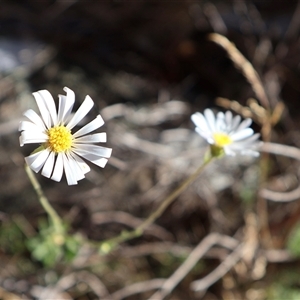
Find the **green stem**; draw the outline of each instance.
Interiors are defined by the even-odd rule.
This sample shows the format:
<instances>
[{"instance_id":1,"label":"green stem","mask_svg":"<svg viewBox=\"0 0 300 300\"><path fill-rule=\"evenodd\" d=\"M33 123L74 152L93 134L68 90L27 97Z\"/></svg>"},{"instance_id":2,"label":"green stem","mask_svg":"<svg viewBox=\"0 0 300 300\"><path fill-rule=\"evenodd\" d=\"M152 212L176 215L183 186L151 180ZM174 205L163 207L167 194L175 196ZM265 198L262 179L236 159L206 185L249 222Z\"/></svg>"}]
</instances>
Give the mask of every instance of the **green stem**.
<instances>
[{"instance_id":1,"label":"green stem","mask_svg":"<svg viewBox=\"0 0 300 300\"><path fill-rule=\"evenodd\" d=\"M101 243L101 249L104 252L109 252L116 246L122 242L126 241L139 236L143 233L145 229L161 216L166 209L185 189L196 179L206 166L208 164L213 160L215 156L209 156L197 170L190 176L186 180L182 182L180 186L176 189L166 198L163 201L160 205L146 220L141 223L138 227L131 231L123 231L120 235L110 239L106 240Z\"/></svg>"},{"instance_id":2,"label":"green stem","mask_svg":"<svg viewBox=\"0 0 300 300\"><path fill-rule=\"evenodd\" d=\"M52 222L56 232L60 234L63 230L62 220L53 208L44 194L42 189L38 181L37 180L35 175L27 164L25 166L25 170L35 191L36 191L37 195L42 206L47 213L49 217Z\"/></svg>"}]
</instances>

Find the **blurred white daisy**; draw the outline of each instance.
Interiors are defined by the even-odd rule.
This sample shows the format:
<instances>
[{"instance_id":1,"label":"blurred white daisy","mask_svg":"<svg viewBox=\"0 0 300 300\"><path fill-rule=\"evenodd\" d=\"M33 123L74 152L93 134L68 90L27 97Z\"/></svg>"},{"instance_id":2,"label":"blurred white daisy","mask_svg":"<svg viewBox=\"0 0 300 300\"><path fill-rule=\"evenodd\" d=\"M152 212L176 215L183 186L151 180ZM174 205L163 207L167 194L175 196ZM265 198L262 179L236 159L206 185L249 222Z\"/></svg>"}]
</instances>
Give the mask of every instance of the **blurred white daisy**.
<instances>
[{"instance_id":1,"label":"blurred white daisy","mask_svg":"<svg viewBox=\"0 0 300 300\"><path fill-rule=\"evenodd\" d=\"M106 132L89 134L103 125L104 121L100 115L74 133L72 130L88 113L94 105L93 101L88 95L75 113L71 114L75 100L75 93L65 86L66 95L59 95L59 103L57 112L53 97L47 90L43 90L33 93L41 115L41 117L34 111L30 109L23 114L28 120L20 121L19 131L21 131L20 141L20 145L35 143L41 143L41 146L25 159L30 168L37 173L42 169L42 175L55 181L60 181L64 171L69 185L77 184L78 181L84 178L86 173L91 170L85 161L79 157L81 157L103 168L106 164L108 159L111 155L112 149L100 146L94 143L106 142Z\"/></svg>"},{"instance_id":2,"label":"blurred white daisy","mask_svg":"<svg viewBox=\"0 0 300 300\"><path fill-rule=\"evenodd\" d=\"M224 150L225 154L234 156L238 153L244 155L258 156L260 154L257 150L261 142L257 139L261 136L257 132L255 135L253 129L249 128L252 122L253 121L249 118L241 122L241 117L238 115L234 117L230 111L225 112L227 113L220 112L215 116L212 110L206 109L203 114L198 112L192 115L191 119L196 126L195 130L200 135L210 144L214 147L218 149Z\"/></svg>"}]
</instances>

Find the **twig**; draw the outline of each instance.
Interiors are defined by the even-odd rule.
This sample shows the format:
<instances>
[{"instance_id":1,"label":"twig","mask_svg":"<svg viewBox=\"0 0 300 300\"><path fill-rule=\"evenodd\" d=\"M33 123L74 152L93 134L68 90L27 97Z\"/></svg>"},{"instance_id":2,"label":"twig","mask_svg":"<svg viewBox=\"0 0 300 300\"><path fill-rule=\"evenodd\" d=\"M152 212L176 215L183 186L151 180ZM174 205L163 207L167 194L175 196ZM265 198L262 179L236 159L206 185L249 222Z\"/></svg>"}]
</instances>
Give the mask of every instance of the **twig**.
<instances>
[{"instance_id":1,"label":"twig","mask_svg":"<svg viewBox=\"0 0 300 300\"><path fill-rule=\"evenodd\" d=\"M220 265L205 277L199 280L193 281L191 284L191 289L195 291L204 291L208 288L227 273L242 257L245 248L243 244L238 245L235 250L229 255L227 257Z\"/></svg>"},{"instance_id":2,"label":"twig","mask_svg":"<svg viewBox=\"0 0 300 300\"><path fill-rule=\"evenodd\" d=\"M122 249L120 249L120 255L122 255L122 257L130 257L128 258L134 257L150 255L152 255L160 253L167 253L176 256L187 256L191 253L192 249L191 247L185 246L181 246L176 243L168 242L151 242L145 244L134 246L126 247L122 247Z\"/></svg>"},{"instance_id":3,"label":"twig","mask_svg":"<svg viewBox=\"0 0 300 300\"><path fill-rule=\"evenodd\" d=\"M118 300L123 299L132 295L148 291L159 288L165 281L165 279L152 279L154 280L150 280L133 284L115 292L111 295L113 300Z\"/></svg>"},{"instance_id":4,"label":"twig","mask_svg":"<svg viewBox=\"0 0 300 300\"><path fill-rule=\"evenodd\" d=\"M284 145L275 143L264 142L262 146L260 150L260 151L265 152L267 152L273 154L286 156L300 161L300 151L298 148L291 146Z\"/></svg>"},{"instance_id":5,"label":"twig","mask_svg":"<svg viewBox=\"0 0 300 300\"><path fill-rule=\"evenodd\" d=\"M267 261L271 263L281 263L290 262L296 259L296 258L292 256L290 252L287 250L275 249L271 249L269 250L261 250L260 249L259 254L266 258Z\"/></svg>"},{"instance_id":6,"label":"twig","mask_svg":"<svg viewBox=\"0 0 300 300\"><path fill-rule=\"evenodd\" d=\"M260 151L269 153L273 154L286 156L300 161L300 150L297 148L291 146L281 145L283 144L270 143L264 142ZM276 192L269 190L265 188L261 190L260 189L259 195L262 197L272 201L281 202L288 202L296 200L300 198L300 186L295 189L291 191L287 192Z\"/></svg>"},{"instance_id":7,"label":"twig","mask_svg":"<svg viewBox=\"0 0 300 300\"><path fill-rule=\"evenodd\" d=\"M111 298L108 291L106 287L100 279L95 275L89 272L85 271L81 271L76 274L76 277L78 281L82 281L86 283L100 299L110 300Z\"/></svg>"},{"instance_id":8,"label":"twig","mask_svg":"<svg viewBox=\"0 0 300 300\"><path fill-rule=\"evenodd\" d=\"M155 300L160 300L164 299L167 295L171 293L181 280L186 276L199 260L210 248L216 244L220 245L227 248L237 247L238 243L236 239L223 235L216 233L212 233L204 238L198 245L190 254L183 264L165 281L160 290L153 295L148 299Z\"/></svg>"},{"instance_id":9,"label":"twig","mask_svg":"<svg viewBox=\"0 0 300 300\"><path fill-rule=\"evenodd\" d=\"M227 51L229 57L234 63L242 72L250 84L258 99L265 108L269 108L269 101L260 78L258 74L251 64L241 53L232 42L231 42L225 37L216 33L212 33L214 34L209 34L208 39L216 43L222 47Z\"/></svg>"},{"instance_id":10,"label":"twig","mask_svg":"<svg viewBox=\"0 0 300 300\"><path fill-rule=\"evenodd\" d=\"M32 289L31 294L37 297L41 300L46 299L61 299L61 294L66 291L79 282L85 282L96 295L100 299L110 300L112 299L107 289L100 279L92 273L85 271L78 272L74 272L62 277L55 285L51 285L46 287L36 286Z\"/></svg>"},{"instance_id":11,"label":"twig","mask_svg":"<svg viewBox=\"0 0 300 300\"><path fill-rule=\"evenodd\" d=\"M99 212L95 213L92 215L92 219L93 223L98 225L100 224L116 222L117 223L123 224L130 227L135 228L142 224L143 220L133 216L128 213L121 211L107 211L103 212ZM162 227L155 224L152 224L149 229L149 234L150 234L159 238L163 240L173 240L173 238L172 234Z\"/></svg>"},{"instance_id":12,"label":"twig","mask_svg":"<svg viewBox=\"0 0 300 300\"><path fill-rule=\"evenodd\" d=\"M215 32L220 32L218 33L226 34L227 32L227 28L225 23L222 18L222 17L218 11L217 7L213 4L210 2L209 2L204 5L203 13L205 14L209 21Z\"/></svg>"}]
</instances>

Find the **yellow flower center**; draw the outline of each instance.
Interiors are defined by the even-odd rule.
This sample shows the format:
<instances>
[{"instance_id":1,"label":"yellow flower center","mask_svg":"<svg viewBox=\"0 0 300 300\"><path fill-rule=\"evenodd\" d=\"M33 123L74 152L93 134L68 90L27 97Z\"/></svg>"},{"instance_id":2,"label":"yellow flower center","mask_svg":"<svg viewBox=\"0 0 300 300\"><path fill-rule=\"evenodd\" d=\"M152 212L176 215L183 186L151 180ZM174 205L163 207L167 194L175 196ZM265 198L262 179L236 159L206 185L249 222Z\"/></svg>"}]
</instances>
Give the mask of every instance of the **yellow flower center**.
<instances>
[{"instance_id":1,"label":"yellow flower center","mask_svg":"<svg viewBox=\"0 0 300 300\"><path fill-rule=\"evenodd\" d=\"M213 136L214 142L215 140L215 145L222 148L223 147L232 143L233 142L230 136L225 133L214 133Z\"/></svg>"},{"instance_id":2,"label":"yellow flower center","mask_svg":"<svg viewBox=\"0 0 300 300\"><path fill-rule=\"evenodd\" d=\"M72 145L73 140L72 136L71 131L64 126L57 126L50 128L47 133L49 138L47 142L47 145L51 150L52 151L56 153L63 152L70 149Z\"/></svg>"}]
</instances>

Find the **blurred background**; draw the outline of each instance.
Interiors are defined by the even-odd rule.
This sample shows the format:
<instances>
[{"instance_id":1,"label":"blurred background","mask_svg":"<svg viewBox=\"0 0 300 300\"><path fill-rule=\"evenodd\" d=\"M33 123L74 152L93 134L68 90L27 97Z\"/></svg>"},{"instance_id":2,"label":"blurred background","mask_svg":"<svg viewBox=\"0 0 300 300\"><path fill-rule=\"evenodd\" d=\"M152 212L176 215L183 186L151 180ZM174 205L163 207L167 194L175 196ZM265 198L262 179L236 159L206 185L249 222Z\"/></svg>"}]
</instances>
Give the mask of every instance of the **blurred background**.
<instances>
[{"instance_id":1,"label":"blurred background","mask_svg":"<svg viewBox=\"0 0 300 300\"><path fill-rule=\"evenodd\" d=\"M300 145L299 122L300 2L271 0L249 1L240 0L224 1L148 1L2 0L0 4L0 299L147 299L183 262L197 245L212 232L230 236L240 242L255 239L251 259L242 261L200 294L191 290L190 284L212 272L232 251L221 247L212 247L165 299L300 299L299 261L297 257L300 247L298 224L300 214L299 195L284 203L260 199L258 191L262 184L277 192L291 191L298 186L299 162L282 156L267 157L268 169L264 182L260 181L261 168L259 160L247 157L225 158L210 165L195 183L179 197L143 236L127 242L108 255L103 255L83 244L71 262L64 256L46 262L47 252L34 256L28 245L41 230L41 222L47 218L24 171L24 157L32 151L31 147L19 148L18 125L24 111L29 108L37 109L32 93L41 89L48 89L56 101L66 85L76 93L77 108L87 94L95 101L91 119L100 112L106 123L103 129L108 135L108 146L113 148L113 154L105 170L93 167L87 178L70 188L63 179L59 184L37 174L44 192L58 213L68 224L70 232L91 240L100 241L118 235L122 230L129 229L148 216L171 191L200 165L207 146L195 132L189 116L208 107L224 111L216 100L217 96L233 100L242 106L249 106L249 98L257 98L250 83L222 47L208 38L210 33L217 33L224 36L233 43L258 72L269 100L270 110L274 110L279 102L284 109L278 121L270 130L269 141L296 147ZM249 215L259 224L251 232L247 222ZM253 128L258 132L262 129L262 123L254 122Z\"/></svg>"}]
</instances>

